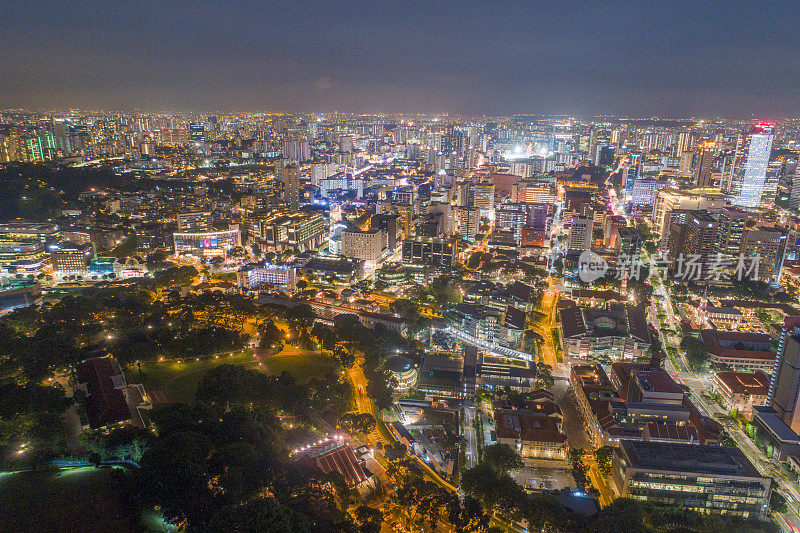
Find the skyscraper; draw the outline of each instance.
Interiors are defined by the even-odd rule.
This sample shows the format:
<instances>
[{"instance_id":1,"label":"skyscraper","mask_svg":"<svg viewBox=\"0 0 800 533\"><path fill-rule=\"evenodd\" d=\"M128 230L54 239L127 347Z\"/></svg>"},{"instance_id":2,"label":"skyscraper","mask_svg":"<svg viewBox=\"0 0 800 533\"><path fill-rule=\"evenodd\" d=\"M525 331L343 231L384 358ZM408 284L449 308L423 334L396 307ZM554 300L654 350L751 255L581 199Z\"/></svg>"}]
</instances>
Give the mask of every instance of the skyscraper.
<instances>
[{"instance_id":1,"label":"skyscraper","mask_svg":"<svg viewBox=\"0 0 800 533\"><path fill-rule=\"evenodd\" d=\"M733 163L729 171L723 179L723 190L731 194L731 203L745 207L756 208L761 205L767 171L773 138L773 124L764 122L753 127L749 133L739 135L737 142Z\"/></svg>"},{"instance_id":2,"label":"skyscraper","mask_svg":"<svg viewBox=\"0 0 800 533\"><path fill-rule=\"evenodd\" d=\"M695 166L693 178L698 188L707 188L711 186L711 173L716 147L716 143L712 141L704 141L698 143L695 155Z\"/></svg>"},{"instance_id":3,"label":"skyscraper","mask_svg":"<svg viewBox=\"0 0 800 533\"><path fill-rule=\"evenodd\" d=\"M288 165L282 169L283 179L285 187L285 199L290 211L295 212L299 210L299 167L296 165Z\"/></svg>"},{"instance_id":4,"label":"skyscraper","mask_svg":"<svg viewBox=\"0 0 800 533\"><path fill-rule=\"evenodd\" d=\"M784 321L770 383L768 394L767 406L772 408L782 420L796 432L800 432L800 405L798 401L800 394L800 317L787 317Z\"/></svg>"},{"instance_id":5,"label":"skyscraper","mask_svg":"<svg viewBox=\"0 0 800 533\"><path fill-rule=\"evenodd\" d=\"M800 164L798 164L792 176L791 185L791 189L789 201L789 205L790 209L795 210L800 209Z\"/></svg>"}]
</instances>

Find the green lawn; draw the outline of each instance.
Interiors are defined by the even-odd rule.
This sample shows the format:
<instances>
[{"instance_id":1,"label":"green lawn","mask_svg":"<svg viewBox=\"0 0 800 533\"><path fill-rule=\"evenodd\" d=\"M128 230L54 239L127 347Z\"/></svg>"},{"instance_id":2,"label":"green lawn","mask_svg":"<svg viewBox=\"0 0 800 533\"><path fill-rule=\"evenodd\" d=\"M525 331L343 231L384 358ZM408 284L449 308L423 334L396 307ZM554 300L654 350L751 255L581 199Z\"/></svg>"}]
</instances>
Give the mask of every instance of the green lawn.
<instances>
[{"instance_id":1,"label":"green lawn","mask_svg":"<svg viewBox=\"0 0 800 533\"><path fill-rule=\"evenodd\" d=\"M0 531L116 531L121 532L164 531L163 522L159 528L157 520L148 520L148 524L142 524L142 518L122 505L109 482L110 469L82 468L69 468L53 471L22 472L0 475L0 499L3 503L0 515Z\"/></svg>"},{"instance_id":2,"label":"green lawn","mask_svg":"<svg viewBox=\"0 0 800 533\"><path fill-rule=\"evenodd\" d=\"M191 358L178 361L167 361L142 364L140 375L137 365L130 365L125 372L129 383L142 383L154 403L165 403L169 402L186 403L192 402L200 382L208 371L223 364L234 364L253 369L259 368L258 363L251 350L236 352L233 357L223 354L215 358L196 360ZM270 372L277 375L284 371L291 372L299 382L304 382L313 377L322 377L328 370L335 370L335 363L330 357L314 352L305 351L292 347L287 347L283 352L265 358L265 365Z\"/></svg>"},{"instance_id":3,"label":"green lawn","mask_svg":"<svg viewBox=\"0 0 800 533\"><path fill-rule=\"evenodd\" d=\"M277 375L284 371L288 371L299 381L304 382L313 377L320 377L324 376L326 372L335 370L335 363L331 357L320 353L300 350L293 347L289 347L280 353L265 358L264 363L273 375Z\"/></svg>"},{"instance_id":4,"label":"green lawn","mask_svg":"<svg viewBox=\"0 0 800 533\"><path fill-rule=\"evenodd\" d=\"M218 358L204 359L198 361L191 359L181 359L179 363L175 361L169 361L143 364L141 368L141 376L136 365L132 365L127 368L127 378L129 383L142 383L146 391L151 397L154 403L174 402L187 403L192 401L198 386L203 377L210 369L223 364L231 364L244 365L250 368L257 368L257 362L249 349L243 352L238 352L232 357L221 354Z\"/></svg>"}]
</instances>

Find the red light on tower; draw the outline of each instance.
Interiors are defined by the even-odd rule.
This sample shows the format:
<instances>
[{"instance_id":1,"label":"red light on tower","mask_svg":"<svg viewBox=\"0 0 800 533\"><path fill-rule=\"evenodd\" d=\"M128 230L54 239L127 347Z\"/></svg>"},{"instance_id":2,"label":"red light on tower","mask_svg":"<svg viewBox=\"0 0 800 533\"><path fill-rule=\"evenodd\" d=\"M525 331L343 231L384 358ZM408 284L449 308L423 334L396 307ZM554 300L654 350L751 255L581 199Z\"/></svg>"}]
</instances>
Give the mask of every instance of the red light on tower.
<instances>
[{"instance_id":1,"label":"red light on tower","mask_svg":"<svg viewBox=\"0 0 800 533\"><path fill-rule=\"evenodd\" d=\"M753 128L753 133L764 133L768 134L772 132L774 126L773 122L766 121L762 121L757 123Z\"/></svg>"}]
</instances>

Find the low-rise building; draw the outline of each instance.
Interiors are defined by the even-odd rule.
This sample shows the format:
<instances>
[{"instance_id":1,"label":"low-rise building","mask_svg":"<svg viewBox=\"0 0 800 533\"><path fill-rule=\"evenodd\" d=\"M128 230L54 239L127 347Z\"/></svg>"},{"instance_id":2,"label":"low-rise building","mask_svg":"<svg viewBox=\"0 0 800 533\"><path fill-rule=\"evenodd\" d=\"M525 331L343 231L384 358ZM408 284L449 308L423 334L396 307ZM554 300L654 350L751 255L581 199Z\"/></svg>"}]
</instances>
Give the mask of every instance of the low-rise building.
<instances>
[{"instance_id":1,"label":"low-rise building","mask_svg":"<svg viewBox=\"0 0 800 533\"><path fill-rule=\"evenodd\" d=\"M468 388L464 382L463 376L464 364L463 358L455 354L445 353L447 354L431 354L425 357L418 371L416 389L425 394L427 398L464 398Z\"/></svg>"},{"instance_id":2,"label":"low-rise building","mask_svg":"<svg viewBox=\"0 0 800 533\"><path fill-rule=\"evenodd\" d=\"M769 335L746 332L723 331L712 329L706 329L700 331L700 337L708 350L710 363L755 371L771 372L777 354L771 350L772 344L772 339Z\"/></svg>"},{"instance_id":3,"label":"low-rise building","mask_svg":"<svg viewBox=\"0 0 800 533\"><path fill-rule=\"evenodd\" d=\"M764 372L759 370L753 373L748 373L728 371L721 371L716 373L714 382L716 391L721 395L727 409L734 409L748 415L754 407L766 406L770 379Z\"/></svg>"},{"instance_id":4,"label":"low-rise building","mask_svg":"<svg viewBox=\"0 0 800 533\"><path fill-rule=\"evenodd\" d=\"M559 461L566 461L568 454L567 438L561 431L559 421L543 413L521 409L496 409L494 413L494 418L497 442L506 445L515 450L525 459L541 459Z\"/></svg>"},{"instance_id":5,"label":"low-rise building","mask_svg":"<svg viewBox=\"0 0 800 533\"><path fill-rule=\"evenodd\" d=\"M294 266L281 265L277 265L266 262L249 264L239 269L237 273L237 282L242 289L247 290L272 289L293 292L296 290L296 270Z\"/></svg>"},{"instance_id":6,"label":"low-rise building","mask_svg":"<svg viewBox=\"0 0 800 533\"><path fill-rule=\"evenodd\" d=\"M88 425L93 429L123 424L129 421L142 428L144 423L139 410L153 408L141 384L128 384L121 367L115 358L111 356L103 356L90 358L75 365L75 369L77 384L76 390L80 390L84 395Z\"/></svg>"},{"instance_id":7,"label":"low-rise building","mask_svg":"<svg viewBox=\"0 0 800 533\"><path fill-rule=\"evenodd\" d=\"M361 492L376 488L379 483L375 477L366 467L365 461L356 457L350 445L340 438L327 438L322 441L296 450L292 456L292 460L304 463L319 470L323 474L334 472L341 474L345 483Z\"/></svg>"},{"instance_id":8,"label":"low-rise building","mask_svg":"<svg viewBox=\"0 0 800 533\"><path fill-rule=\"evenodd\" d=\"M396 380L395 391L401 394L405 394L416 385L417 379L417 370L412 361L405 357L397 355L389 358L384 365L385 369L389 371L390 375Z\"/></svg>"},{"instance_id":9,"label":"low-rise building","mask_svg":"<svg viewBox=\"0 0 800 533\"><path fill-rule=\"evenodd\" d=\"M780 418L775 410L769 407L754 407L752 411L752 422L755 439L761 443L763 449L768 457L781 462L786 460L789 455L800 455L800 436Z\"/></svg>"},{"instance_id":10,"label":"low-rise building","mask_svg":"<svg viewBox=\"0 0 800 533\"><path fill-rule=\"evenodd\" d=\"M562 348L569 358L574 359L612 362L610 361L637 359L643 355L650 346L650 335L643 306L636 306L628 304L611 304L605 309L571 306L560 311Z\"/></svg>"},{"instance_id":11,"label":"low-rise building","mask_svg":"<svg viewBox=\"0 0 800 533\"><path fill-rule=\"evenodd\" d=\"M656 505L685 508L705 513L716 513L748 518L762 518L767 515L771 489L771 480L760 475L756 469L739 448L731 447L622 440L619 447L615 448L612 461L612 477L620 496L651 502Z\"/></svg>"},{"instance_id":12,"label":"low-rise building","mask_svg":"<svg viewBox=\"0 0 800 533\"><path fill-rule=\"evenodd\" d=\"M9 313L16 309L33 305L40 305L42 301L41 287L39 283L34 283L27 280L19 280L11 283L0 285L0 314Z\"/></svg>"},{"instance_id":13,"label":"low-rise building","mask_svg":"<svg viewBox=\"0 0 800 533\"><path fill-rule=\"evenodd\" d=\"M483 352L479 355L479 361L476 366L476 384L493 389L502 389L506 388L522 392L527 392L533 390L536 384L536 371L534 362L516 358L509 358L494 354Z\"/></svg>"},{"instance_id":14,"label":"low-rise building","mask_svg":"<svg viewBox=\"0 0 800 533\"><path fill-rule=\"evenodd\" d=\"M173 234L173 248L175 255L182 256L190 256L198 258L221 257L226 257L228 252L232 248L241 246L241 235L237 224L230 229L222 231L200 232L184 233L186 232L177 232Z\"/></svg>"}]
</instances>

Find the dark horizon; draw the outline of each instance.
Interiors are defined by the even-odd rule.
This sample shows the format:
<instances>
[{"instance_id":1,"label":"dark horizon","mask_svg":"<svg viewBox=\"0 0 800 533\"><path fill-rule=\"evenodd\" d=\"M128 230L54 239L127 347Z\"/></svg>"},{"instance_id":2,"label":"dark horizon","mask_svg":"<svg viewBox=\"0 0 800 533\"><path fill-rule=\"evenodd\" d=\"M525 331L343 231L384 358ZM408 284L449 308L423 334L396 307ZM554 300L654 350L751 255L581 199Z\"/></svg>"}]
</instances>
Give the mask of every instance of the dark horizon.
<instances>
[{"instance_id":1,"label":"dark horizon","mask_svg":"<svg viewBox=\"0 0 800 533\"><path fill-rule=\"evenodd\" d=\"M774 119L794 115L800 104L797 25L785 20L797 8L791 2L698 4L691 3L583 4L444 2L431 3L274 3L246 2L230 5L134 2L120 6L97 3L53 5L23 1L0 6L5 29L0 40L5 53L0 56L0 108L110 110L152 112L341 112L348 113L500 115L613 115L634 117Z\"/></svg>"}]
</instances>

